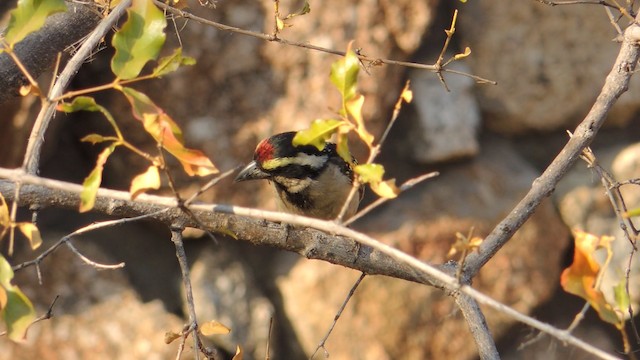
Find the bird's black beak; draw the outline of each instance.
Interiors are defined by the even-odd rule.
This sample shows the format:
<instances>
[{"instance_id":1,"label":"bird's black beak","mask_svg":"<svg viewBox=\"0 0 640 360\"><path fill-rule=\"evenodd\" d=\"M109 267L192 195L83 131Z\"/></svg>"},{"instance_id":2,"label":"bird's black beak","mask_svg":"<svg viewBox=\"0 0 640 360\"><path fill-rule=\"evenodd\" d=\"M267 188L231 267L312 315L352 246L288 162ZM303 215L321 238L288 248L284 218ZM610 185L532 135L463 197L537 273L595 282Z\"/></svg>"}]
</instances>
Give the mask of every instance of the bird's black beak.
<instances>
[{"instance_id":1,"label":"bird's black beak","mask_svg":"<svg viewBox=\"0 0 640 360\"><path fill-rule=\"evenodd\" d=\"M265 179L270 177L270 175L259 168L256 162L252 161L245 167L239 173L234 180L234 182L238 182L250 180Z\"/></svg>"}]
</instances>

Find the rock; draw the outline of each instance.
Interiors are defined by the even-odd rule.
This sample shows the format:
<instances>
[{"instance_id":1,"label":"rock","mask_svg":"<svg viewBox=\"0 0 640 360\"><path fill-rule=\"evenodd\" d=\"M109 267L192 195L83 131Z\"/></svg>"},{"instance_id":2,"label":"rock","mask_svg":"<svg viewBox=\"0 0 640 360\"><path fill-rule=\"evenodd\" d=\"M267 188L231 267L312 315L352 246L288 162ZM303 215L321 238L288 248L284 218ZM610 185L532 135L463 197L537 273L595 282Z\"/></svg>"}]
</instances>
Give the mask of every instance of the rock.
<instances>
[{"instance_id":1,"label":"rock","mask_svg":"<svg viewBox=\"0 0 640 360\"><path fill-rule=\"evenodd\" d=\"M274 314L274 308L269 299L262 294L251 269L237 259L238 254L233 254L226 246L217 246L204 248L191 268L191 280L197 317L201 325L208 321L215 320L232 329L229 335L211 335L207 340L233 354L237 345L241 346L244 352L245 359L262 359L266 351L266 345L269 340L269 328L270 320Z\"/></svg>"},{"instance_id":2,"label":"rock","mask_svg":"<svg viewBox=\"0 0 640 360\"><path fill-rule=\"evenodd\" d=\"M432 73L421 70L412 70L409 75L414 96L412 103L416 110L417 115L414 120L410 121L408 133L411 146L409 154L414 161L424 164L440 163L475 156L479 150L477 134L480 124L480 111L472 90L474 81L468 77L458 76L448 76L446 80L447 85L451 91L447 92L437 76ZM470 69L464 63L454 62L449 68L469 73Z\"/></svg>"},{"instance_id":3,"label":"rock","mask_svg":"<svg viewBox=\"0 0 640 360\"><path fill-rule=\"evenodd\" d=\"M14 281L33 302L38 316L45 313L56 295L61 295L53 309L53 318L35 324L29 329L26 344L11 343L4 338L0 344L0 358L17 360L39 358L72 360L77 359L164 359L176 357L179 340L167 346L163 340L167 331L180 332L184 324L183 320L167 312L160 301L142 302L120 270L99 271L83 262L63 246L44 260L41 266L43 285L38 285L35 270L28 268L17 272ZM76 245L84 255L93 260L108 264L116 263L89 241ZM21 253L18 258L32 258L33 254ZM187 345L185 353L189 353L191 347ZM43 247L51 244L50 240Z\"/></svg>"},{"instance_id":4,"label":"rock","mask_svg":"<svg viewBox=\"0 0 640 360\"><path fill-rule=\"evenodd\" d=\"M482 144L483 151L476 160L441 169L441 176L402 195L379 210L355 224L356 228L432 264L442 264L457 232L466 233L473 227L475 235L485 236L528 190L537 173L505 143L492 139ZM332 359L354 359L445 358L469 359L476 355L475 344L463 319L453 302L437 289L383 277L367 277L360 286L331 335L327 347ZM481 271L474 281L474 287L494 298L525 313L547 300L557 285L564 248L568 245L569 234L549 202L544 202L533 216ZM331 324L332 319L358 275L353 271L314 261L300 261L278 283L284 298L285 310L307 354L312 352ZM515 320L486 308L485 313L494 338L501 336Z\"/></svg>"},{"instance_id":5,"label":"rock","mask_svg":"<svg viewBox=\"0 0 640 360\"><path fill-rule=\"evenodd\" d=\"M460 9L458 29L462 45L471 47L472 55L466 59L474 74L498 81L498 86L482 85L477 87L480 107L486 116L486 123L492 130L502 133L524 133L528 130L543 131L572 128L589 110L616 58L620 45L612 40L616 37L616 32L602 9L586 6L547 6L535 1L528 1L511 7L498 2L477 1L468 3ZM638 98L627 93L621 97L609 115L609 119L623 125L633 116L640 105ZM629 87L637 86L640 80L635 77Z\"/></svg>"}]
</instances>

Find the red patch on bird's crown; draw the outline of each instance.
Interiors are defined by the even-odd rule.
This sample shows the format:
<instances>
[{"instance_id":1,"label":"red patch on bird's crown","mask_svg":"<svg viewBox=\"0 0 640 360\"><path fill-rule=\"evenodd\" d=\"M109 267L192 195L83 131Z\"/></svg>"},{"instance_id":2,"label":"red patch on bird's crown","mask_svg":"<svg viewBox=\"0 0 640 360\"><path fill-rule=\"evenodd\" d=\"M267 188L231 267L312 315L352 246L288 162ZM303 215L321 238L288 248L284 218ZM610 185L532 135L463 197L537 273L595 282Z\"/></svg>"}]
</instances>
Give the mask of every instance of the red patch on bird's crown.
<instances>
[{"instance_id":1,"label":"red patch on bird's crown","mask_svg":"<svg viewBox=\"0 0 640 360\"><path fill-rule=\"evenodd\" d=\"M269 139L263 139L257 146L255 152L254 158L259 162L263 162L272 158L275 150L272 144L267 140Z\"/></svg>"}]
</instances>

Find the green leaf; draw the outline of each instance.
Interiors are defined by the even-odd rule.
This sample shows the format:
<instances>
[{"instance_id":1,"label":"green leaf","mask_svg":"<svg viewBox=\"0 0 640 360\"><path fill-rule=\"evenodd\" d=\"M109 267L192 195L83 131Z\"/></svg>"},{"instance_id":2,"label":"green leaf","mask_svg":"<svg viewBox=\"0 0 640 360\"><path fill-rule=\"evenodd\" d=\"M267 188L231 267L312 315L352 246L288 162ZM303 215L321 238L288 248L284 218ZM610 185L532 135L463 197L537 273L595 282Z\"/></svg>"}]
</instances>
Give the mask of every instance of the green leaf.
<instances>
[{"instance_id":1,"label":"green leaf","mask_svg":"<svg viewBox=\"0 0 640 360\"><path fill-rule=\"evenodd\" d=\"M359 71L360 62L357 56L351 49L351 44L349 44L345 57L333 63L331 68L330 79L332 83L336 86L342 96L344 105L356 95L357 85L357 78Z\"/></svg>"},{"instance_id":2,"label":"green leaf","mask_svg":"<svg viewBox=\"0 0 640 360\"><path fill-rule=\"evenodd\" d=\"M337 130L343 123L343 121L334 119L317 119L312 122L309 129L298 131L294 137L292 143L294 146L307 145L314 145L319 151L323 150L326 142Z\"/></svg>"},{"instance_id":3,"label":"green leaf","mask_svg":"<svg viewBox=\"0 0 640 360\"><path fill-rule=\"evenodd\" d=\"M113 152L117 145L115 144L111 144L100 153L97 160L96 165L90 174L85 179L83 183L83 188L81 194L81 203L79 209L80 212L85 212L89 211L94 207L96 195L101 183L104 166L108 158Z\"/></svg>"},{"instance_id":4,"label":"green leaf","mask_svg":"<svg viewBox=\"0 0 640 360\"><path fill-rule=\"evenodd\" d=\"M154 5L152 0L133 0L131 8L129 7L127 20L120 30L114 34L112 44L116 51L111 63L111 67L114 74L121 79L130 79L138 76L144 66L148 61L156 59L164 43L166 37L164 30L167 24L163 13Z\"/></svg>"},{"instance_id":5,"label":"green leaf","mask_svg":"<svg viewBox=\"0 0 640 360\"><path fill-rule=\"evenodd\" d=\"M95 145L96 144L101 143L107 141L113 141L113 138L110 139L103 136L99 134L92 133L92 134L87 135L80 140L83 142L89 142Z\"/></svg>"},{"instance_id":6,"label":"green leaf","mask_svg":"<svg viewBox=\"0 0 640 360\"><path fill-rule=\"evenodd\" d=\"M94 112L98 111L102 113L106 118L116 133L119 139L123 138L120 130L111 113L104 107L96 103L94 98L86 96L79 96L74 98L71 103L59 103L56 110L68 113L79 111L90 111ZM93 144L104 141L106 139L98 139L98 135L92 134L82 139L84 141L92 142Z\"/></svg>"},{"instance_id":7,"label":"green leaf","mask_svg":"<svg viewBox=\"0 0 640 360\"><path fill-rule=\"evenodd\" d=\"M11 11L11 16L4 40L13 48L15 44L24 39L27 35L40 29L44 24L47 17L54 13L66 11L67 9L64 0L19 0L17 8Z\"/></svg>"},{"instance_id":8,"label":"green leaf","mask_svg":"<svg viewBox=\"0 0 640 360\"><path fill-rule=\"evenodd\" d=\"M630 302L629 295L626 288L626 283L624 279L618 283L614 288L614 297L616 305L618 310L624 311L624 310L628 309Z\"/></svg>"},{"instance_id":9,"label":"green leaf","mask_svg":"<svg viewBox=\"0 0 640 360\"><path fill-rule=\"evenodd\" d=\"M58 111L69 113L80 111L100 111L100 106L96 103L94 98L86 96L76 96L71 103L59 103L57 107Z\"/></svg>"},{"instance_id":10,"label":"green leaf","mask_svg":"<svg viewBox=\"0 0 640 360\"><path fill-rule=\"evenodd\" d=\"M0 315L5 323L8 336L12 341L20 341L24 339L28 328L36 318L35 311L31 302L18 287L10 284L14 274L11 266L4 257L0 255Z\"/></svg>"},{"instance_id":11,"label":"green leaf","mask_svg":"<svg viewBox=\"0 0 640 360\"><path fill-rule=\"evenodd\" d=\"M175 71L181 66L190 66L195 65L196 61L194 58L186 56L182 56L182 48L176 48L172 54L161 59L156 67L153 71L152 75L156 77L160 77L167 74Z\"/></svg>"}]
</instances>

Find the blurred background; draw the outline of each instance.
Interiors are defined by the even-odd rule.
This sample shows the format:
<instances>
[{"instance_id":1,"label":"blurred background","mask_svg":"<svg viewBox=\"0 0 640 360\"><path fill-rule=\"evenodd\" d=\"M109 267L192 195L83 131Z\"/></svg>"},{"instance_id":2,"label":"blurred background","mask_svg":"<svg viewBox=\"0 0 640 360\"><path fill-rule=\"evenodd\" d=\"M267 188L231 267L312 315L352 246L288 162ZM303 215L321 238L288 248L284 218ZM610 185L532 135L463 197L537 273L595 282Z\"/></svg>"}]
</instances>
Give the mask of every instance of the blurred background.
<instances>
[{"instance_id":1,"label":"blurred background","mask_svg":"<svg viewBox=\"0 0 640 360\"><path fill-rule=\"evenodd\" d=\"M359 77L360 90L365 96L365 117L370 131L379 137L389 122L394 104L407 79L414 92L413 104L404 106L379 159L398 183L436 169L442 175L414 188L355 223L353 227L434 265L443 263L457 232L485 236L515 205L566 142L571 131L591 108L618 53L617 33L602 7L582 5L549 7L532 0L411 1L407 0L351 1L310 2L311 13L293 19L281 38L344 51L350 40L366 56L433 64L440 53L455 8L459 10L456 33L445 59L470 47L472 55L450 67L496 81L498 85L477 84L468 77L444 74L449 93L433 72L397 66L368 66ZM93 233L73 241L88 258L105 263L126 262L122 270L96 271L62 247L42 263L43 285L39 285L34 267L17 272L15 281L43 313L58 294L54 318L31 327L26 345L0 339L0 359L175 359L177 344L164 345L165 331L179 332L186 321L179 267L168 229L154 222L142 222ZM340 97L329 81L330 66L337 56L218 30L191 20L177 19L168 28L166 52L182 44L184 53L198 62L161 79L136 84L181 125L188 146L203 150L222 171L248 162L258 141L274 133L306 128L313 119L334 116ZM237 343L245 350L245 359L264 359L268 340L272 359L306 359L313 352L359 274L352 270L219 236L217 243L193 230L186 241L199 321L219 320L233 332L208 339L219 349L221 359L232 357ZM553 194L478 275L473 287L516 309L561 328L567 327L585 302L559 289L559 275L572 262L571 228L616 236L617 255L608 273L617 276L625 270L630 250L597 177L580 161ZM439 290L385 277L367 277L356 292L326 345L332 359L476 359L474 340L454 302ZM98 114L85 112L68 115L58 113L46 135L40 176L80 183L93 167L101 147L79 142L88 133L111 134L110 125ZM639 77L634 77L629 92L620 98L592 147L601 164L620 180L640 177ZM489 308L483 310L504 359L588 359L588 355L547 337L519 349L538 333ZM20 167L29 133L40 104L36 98L17 98L0 105L0 167ZM249 31L273 32L273 1L218 1L215 9L202 8L193 0L188 12ZM266 183L233 184L228 178L203 195L200 200L275 210L272 192ZM96 101L111 111L128 140L153 153L156 144L133 118L127 102L119 92L107 91L95 94ZM106 217L47 208L38 215L46 246L75 229ZM145 160L119 148L106 164L102 186L126 191L133 176L147 169ZM623 349L617 330L590 311L574 333L586 341L614 354ZM113 52L106 44L81 69L70 88L81 89L113 81L109 63ZM174 161L174 175L183 194L191 194L207 180L186 177ZM24 245L10 261L14 264L37 256ZM639 190L631 186L624 195L629 207L638 206ZM303 2L280 2L281 14L298 10ZM635 260L631 291L634 303L638 301ZM365 148L353 141L354 155L366 159ZM40 77L43 84L51 82L51 72ZM268 339L270 318L274 320L273 335ZM375 199L369 190L364 204Z\"/></svg>"}]
</instances>

